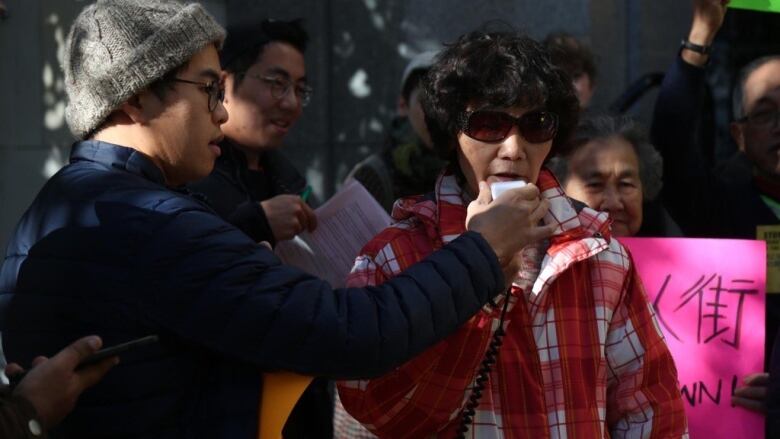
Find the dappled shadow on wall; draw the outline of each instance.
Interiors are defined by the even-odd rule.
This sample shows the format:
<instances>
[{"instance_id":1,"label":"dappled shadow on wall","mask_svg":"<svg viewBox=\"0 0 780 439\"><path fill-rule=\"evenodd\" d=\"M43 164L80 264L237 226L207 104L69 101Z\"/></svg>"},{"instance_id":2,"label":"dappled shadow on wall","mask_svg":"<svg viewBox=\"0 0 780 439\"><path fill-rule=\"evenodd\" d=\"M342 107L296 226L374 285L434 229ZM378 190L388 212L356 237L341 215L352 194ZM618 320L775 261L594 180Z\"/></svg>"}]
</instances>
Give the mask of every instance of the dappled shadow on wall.
<instances>
[{"instance_id":1,"label":"dappled shadow on wall","mask_svg":"<svg viewBox=\"0 0 780 439\"><path fill-rule=\"evenodd\" d=\"M409 1L385 1L363 0L333 16L331 25L331 93L329 97L333 102L333 111L326 116L331 120L331 139L334 168L329 171L337 188L354 164L383 147L390 122L396 114L400 87L401 74L408 61L420 52L438 48L440 43L431 34L428 24L408 16Z\"/></svg>"},{"instance_id":2,"label":"dappled shadow on wall","mask_svg":"<svg viewBox=\"0 0 780 439\"><path fill-rule=\"evenodd\" d=\"M40 169L41 174L48 179L67 163L68 152L73 139L66 125L65 116L66 97L64 83L64 75L60 67L64 53L65 38L68 24L71 20L63 20L58 13L50 13L44 20L44 35L42 43L42 70L41 74L43 99L43 126L44 130L43 141L50 147L46 158Z\"/></svg>"}]
</instances>

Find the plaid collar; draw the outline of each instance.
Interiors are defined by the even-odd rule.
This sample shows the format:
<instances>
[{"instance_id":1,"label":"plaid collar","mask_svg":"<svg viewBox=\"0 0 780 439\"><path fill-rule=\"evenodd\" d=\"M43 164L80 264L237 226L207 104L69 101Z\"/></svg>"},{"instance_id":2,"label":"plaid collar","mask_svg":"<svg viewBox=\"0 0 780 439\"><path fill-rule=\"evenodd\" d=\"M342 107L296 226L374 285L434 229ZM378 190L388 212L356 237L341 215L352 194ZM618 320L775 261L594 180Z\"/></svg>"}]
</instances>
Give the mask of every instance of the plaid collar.
<instances>
[{"instance_id":1,"label":"plaid collar","mask_svg":"<svg viewBox=\"0 0 780 439\"><path fill-rule=\"evenodd\" d=\"M537 294L573 263L589 258L607 248L611 239L610 226L611 222L606 212L598 212L585 206L578 211L570 198L568 198L549 169L543 168L536 183L540 190L541 196L550 202L550 210L544 218L543 224L558 224L542 261L540 274L533 285L532 292ZM397 201L393 210L393 218L399 221L413 217L422 223L428 236L437 248L452 241L465 231L465 222L468 204L472 201L472 197L459 185L454 174L446 170L438 179L433 194L406 198Z\"/></svg>"}]
</instances>

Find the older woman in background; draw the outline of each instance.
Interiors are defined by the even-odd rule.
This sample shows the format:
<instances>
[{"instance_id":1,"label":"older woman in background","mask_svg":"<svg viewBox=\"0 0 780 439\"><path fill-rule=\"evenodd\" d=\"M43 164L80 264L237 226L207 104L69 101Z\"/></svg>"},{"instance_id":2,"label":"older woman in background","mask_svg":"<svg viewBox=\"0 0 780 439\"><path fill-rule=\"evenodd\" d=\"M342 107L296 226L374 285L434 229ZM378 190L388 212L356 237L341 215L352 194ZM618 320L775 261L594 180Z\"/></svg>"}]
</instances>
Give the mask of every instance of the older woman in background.
<instances>
[{"instance_id":1,"label":"older woman in background","mask_svg":"<svg viewBox=\"0 0 780 439\"><path fill-rule=\"evenodd\" d=\"M552 160L549 166L559 180L567 195L586 204L593 209L608 212L612 220L612 233L616 236L661 236L680 235L670 217L655 202L662 186L662 160L660 155L648 141L645 132L630 117L599 115L590 117L581 121L569 143L570 147L566 153ZM650 208L647 213L643 207L649 204Z\"/></svg>"},{"instance_id":2,"label":"older woman in background","mask_svg":"<svg viewBox=\"0 0 780 439\"><path fill-rule=\"evenodd\" d=\"M662 188L662 157L649 142L643 129L628 116L595 115L581 121L570 141L568 152L550 161L549 166L559 180L567 195L584 203L594 209L608 212L612 220L612 232L614 236L679 236L679 229L656 198ZM732 398L732 403L757 412L764 412L769 377L767 373L757 372L743 377L743 387L737 388Z\"/></svg>"}]
</instances>

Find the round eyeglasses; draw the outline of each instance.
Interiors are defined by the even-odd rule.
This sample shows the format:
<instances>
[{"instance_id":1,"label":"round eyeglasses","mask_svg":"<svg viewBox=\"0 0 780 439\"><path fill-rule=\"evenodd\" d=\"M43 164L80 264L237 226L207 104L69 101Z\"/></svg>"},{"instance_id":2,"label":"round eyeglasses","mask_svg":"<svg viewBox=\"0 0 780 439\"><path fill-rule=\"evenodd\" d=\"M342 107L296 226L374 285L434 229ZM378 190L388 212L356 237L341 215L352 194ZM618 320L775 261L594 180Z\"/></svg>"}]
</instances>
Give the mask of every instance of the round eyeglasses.
<instances>
[{"instance_id":1,"label":"round eyeglasses","mask_svg":"<svg viewBox=\"0 0 780 439\"><path fill-rule=\"evenodd\" d=\"M293 89L296 97L300 101L302 106L307 106L311 99L313 91L312 87L305 84L295 84L291 81L279 77L269 76L265 76L258 74L250 74L244 73L245 76L260 80L270 88L271 96L275 99L283 99Z\"/></svg>"},{"instance_id":2,"label":"round eyeglasses","mask_svg":"<svg viewBox=\"0 0 780 439\"><path fill-rule=\"evenodd\" d=\"M739 123L744 123L746 122L757 128L765 129L769 129L769 130L777 128L780 121L780 110L775 109L773 110L759 111L735 120Z\"/></svg>"},{"instance_id":3,"label":"round eyeglasses","mask_svg":"<svg viewBox=\"0 0 780 439\"><path fill-rule=\"evenodd\" d=\"M219 102L224 102L225 90L218 81L214 81L207 83L200 82L177 78L172 79L175 82L198 85L200 89L208 94L208 106L209 112L213 112L216 108Z\"/></svg>"}]
</instances>

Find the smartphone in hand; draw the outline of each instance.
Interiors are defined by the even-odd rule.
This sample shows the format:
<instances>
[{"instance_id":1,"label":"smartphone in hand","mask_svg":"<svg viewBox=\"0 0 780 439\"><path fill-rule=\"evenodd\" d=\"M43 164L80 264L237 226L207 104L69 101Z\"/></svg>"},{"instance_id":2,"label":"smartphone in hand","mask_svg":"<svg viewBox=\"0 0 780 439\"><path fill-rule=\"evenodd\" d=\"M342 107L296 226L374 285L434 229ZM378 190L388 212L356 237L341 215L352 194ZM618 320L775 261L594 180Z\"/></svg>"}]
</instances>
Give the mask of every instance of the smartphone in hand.
<instances>
[{"instance_id":1,"label":"smartphone in hand","mask_svg":"<svg viewBox=\"0 0 780 439\"><path fill-rule=\"evenodd\" d=\"M77 370L99 362L107 358L121 354L129 350L145 346L159 341L159 337L156 335L151 335L102 349L89 356L80 362L76 369Z\"/></svg>"},{"instance_id":2,"label":"smartphone in hand","mask_svg":"<svg viewBox=\"0 0 780 439\"><path fill-rule=\"evenodd\" d=\"M159 341L158 335L150 335L123 343L102 349L89 356L80 362L76 368L78 370L97 363L105 359L118 355L127 351L148 345ZM25 377L29 370L25 370L24 372L8 376L10 386L13 388Z\"/></svg>"}]
</instances>

